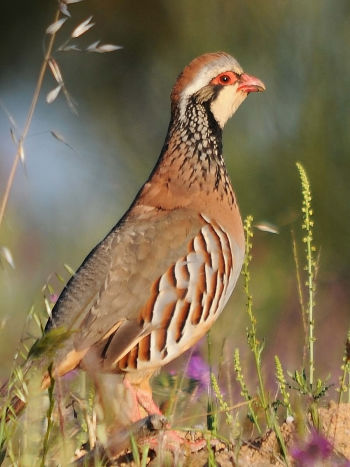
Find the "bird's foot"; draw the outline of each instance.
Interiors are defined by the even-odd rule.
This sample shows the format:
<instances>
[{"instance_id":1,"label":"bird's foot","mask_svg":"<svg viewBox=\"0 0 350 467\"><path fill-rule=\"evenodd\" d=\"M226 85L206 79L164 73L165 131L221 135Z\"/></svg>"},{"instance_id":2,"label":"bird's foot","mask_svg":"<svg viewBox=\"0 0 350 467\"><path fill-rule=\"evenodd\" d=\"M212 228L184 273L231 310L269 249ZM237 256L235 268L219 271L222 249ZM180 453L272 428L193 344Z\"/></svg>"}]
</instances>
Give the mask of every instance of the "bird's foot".
<instances>
[{"instance_id":1,"label":"bird's foot","mask_svg":"<svg viewBox=\"0 0 350 467\"><path fill-rule=\"evenodd\" d=\"M170 451L174 454L180 449L190 452L197 452L205 446L206 442L202 437L199 439L191 439L191 433L172 430L169 424L156 403L154 402L151 392L133 385L125 377L124 384L132 398L132 407L129 415L130 419L133 423L129 428L129 434L131 433L140 444L147 445L156 451L163 450Z\"/></svg>"},{"instance_id":2,"label":"bird's foot","mask_svg":"<svg viewBox=\"0 0 350 467\"><path fill-rule=\"evenodd\" d=\"M156 451L169 451L175 455L180 450L190 453L194 453L202 449L206 444L206 440L202 438L198 439L191 439L193 435L189 432L185 433L186 432L177 431L169 429L168 423L165 428L159 432L157 436L152 436L144 439L140 441L140 444L148 444L150 448L154 449Z\"/></svg>"},{"instance_id":3,"label":"bird's foot","mask_svg":"<svg viewBox=\"0 0 350 467\"><path fill-rule=\"evenodd\" d=\"M173 454L175 457L186 453L190 454L198 451L206 445L206 440L201 437L200 438L193 436L191 432L181 432L170 429L168 421L164 416L154 414L137 421L123 431L118 430L110 435L107 446L107 450L110 457L115 459L122 451L127 449L130 444L130 437L131 435L139 446L149 446L150 449L157 452L158 454L167 451Z\"/></svg>"}]
</instances>

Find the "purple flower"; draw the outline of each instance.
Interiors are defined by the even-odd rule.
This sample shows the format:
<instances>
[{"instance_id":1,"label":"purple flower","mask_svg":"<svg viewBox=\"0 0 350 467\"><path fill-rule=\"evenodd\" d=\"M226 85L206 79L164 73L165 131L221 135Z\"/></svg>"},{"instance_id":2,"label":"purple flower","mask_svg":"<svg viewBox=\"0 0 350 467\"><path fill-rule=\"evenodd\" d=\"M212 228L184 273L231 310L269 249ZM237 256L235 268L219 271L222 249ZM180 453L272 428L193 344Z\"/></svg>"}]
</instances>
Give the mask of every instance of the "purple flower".
<instances>
[{"instance_id":1,"label":"purple flower","mask_svg":"<svg viewBox=\"0 0 350 467\"><path fill-rule=\"evenodd\" d=\"M208 364L205 361L198 350L194 350L189 361L186 372L186 376L194 380L198 383L198 392L206 391L209 385L210 379L210 372Z\"/></svg>"},{"instance_id":2,"label":"purple flower","mask_svg":"<svg viewBox=\"0 0 350 467\"><path fill-rule=\"evenodd\" d=\"M291 449L291 454L294 459L299 467L311 467L319 464L320 461L329 458L333 450L333 447L329 440L315 430L312 430L308 440L304 444L300 446L296 446Z\"/></svg>"}]
</instances>

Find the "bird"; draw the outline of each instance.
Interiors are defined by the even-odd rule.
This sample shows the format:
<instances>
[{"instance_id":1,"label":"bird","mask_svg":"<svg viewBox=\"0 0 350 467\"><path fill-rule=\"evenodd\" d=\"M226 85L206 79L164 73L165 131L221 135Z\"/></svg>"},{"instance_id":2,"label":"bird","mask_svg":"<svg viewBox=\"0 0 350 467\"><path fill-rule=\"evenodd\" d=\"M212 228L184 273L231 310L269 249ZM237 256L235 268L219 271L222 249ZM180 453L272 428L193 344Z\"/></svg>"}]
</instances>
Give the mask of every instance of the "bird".
<instances>
[{"instance_id":1,"label":"bird","mask_svg":"<svg viewBox=\"0 0 350 467\"><path fill-rule=\"evenodd\" d=\"M245 252L244 230L236 197L223 159L222 132L226 123L250 93L264 91L265 84L256 77L246 74L235 58L224 52L203 54L191 61L179 75L171 93L171 117L164 144L154 168L129 208L119 221L88 255L64 288L55 305L46 326L44 337L60 330L67 331L67 337L50 358L52 363L51 371L43 375L42 388L49 387L51 377L58 378L77 368L105 373L123 374L125 386L132 392L136 409L131 416L133 422L145 414L161 413L153 400L150 379L154 373L193 346L205 335L221 313L232 293L241 270Z\"/></svg>"}]
</instances>

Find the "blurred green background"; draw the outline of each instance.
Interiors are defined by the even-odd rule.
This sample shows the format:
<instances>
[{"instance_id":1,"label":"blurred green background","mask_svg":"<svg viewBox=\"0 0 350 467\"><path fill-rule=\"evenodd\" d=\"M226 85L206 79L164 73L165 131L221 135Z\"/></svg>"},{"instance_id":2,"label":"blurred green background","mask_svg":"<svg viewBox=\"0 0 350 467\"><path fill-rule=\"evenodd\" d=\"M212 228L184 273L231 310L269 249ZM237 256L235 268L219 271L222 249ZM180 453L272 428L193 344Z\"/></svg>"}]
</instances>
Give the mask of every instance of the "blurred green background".
<instances>
[{"instance_id":1,"label":"blurred green background","mask_svg":"<svg viewBox=\"0 0 350 467\"><path fill-rule=\"evenodd\" d=\"M259 335L265 338L265 365L268 376L273 373L273 355L277 352L289 370L300 364L302 353L302 332L291 243L291 229L300 238L301 195L295 161L302 161L312 184L316 228L315 242L320 252L316 313L316 363L321 377L332 371L334 377L339 369L346 331L350 323L349 303L350 255L350 178L350 2L346 0L190 0L165 1L86 0L70 6L72 17L59 32L55 47L63 43L75 26L92 14L96 25L74 43L84 47L97 40L124 46L119 52L104 54L55 51L54 56L61 68L66 85L78 108L78 117L70 111L62 94L52 105L45 104L45 95L56 85L51 75L46 76L42 93L25 146L26 168L19 167L0 234L0 243L11 250L16 268L4 264L0 271L0 379L7 375L31 303L41 304L41 287L54 271L66 276L63 263L76 268L90 250L119 219L150 172L162 147L169 119L169 93L178 73L194 57L204 52L224 50L235 56L247 72L261 78L268 88L264 94L250 96L227 126L224 133L224 155L241 207L242 215L253 214L256 222L267 221L279 226L279 235L256 231L253 250L252 285ZM2 196L15 151L10 135L10 123L4 111L4 105L22 130L42 60L45 29L53 20L57 2L44 0L33 2L21 1L3 3L0 20L0 192ZM222 343L227 338L225 357L230 361L234 346L240 346L247 372L251 371L251 361L246 350L245 337L246 317L241 282L233 298L211 334L218 354ZM73 149L51 137L51 130L60 133ZM55 287L63 287L57 280L53 280Z\"/></svg>"}]
</instances>

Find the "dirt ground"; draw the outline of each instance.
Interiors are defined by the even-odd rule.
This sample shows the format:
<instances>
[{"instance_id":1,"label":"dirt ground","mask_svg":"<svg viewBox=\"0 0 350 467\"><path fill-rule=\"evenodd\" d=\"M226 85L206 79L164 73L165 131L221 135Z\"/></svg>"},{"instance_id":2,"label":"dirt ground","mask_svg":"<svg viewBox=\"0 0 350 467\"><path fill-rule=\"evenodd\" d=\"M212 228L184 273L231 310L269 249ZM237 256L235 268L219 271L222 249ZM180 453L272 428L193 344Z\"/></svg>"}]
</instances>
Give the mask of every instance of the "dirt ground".
<instances>
[{"instance_id":1,"label":"dirt ground","mask_svg":"<svg viewBox=\"0 0 350 467\"><path fill-rule=\"evenodd\" d=\"M288 464L292 466L308 467L313 466L335 466L350 467L350 404L343 403L339 406L333 402L326 408L319 408L321 434L309 432L302 437L297 434L296 426L294 422L282 424L281 430L288 452ZM147 465L152 466L173 466L203 467L209 465L208 455L215 459L216 465L221 467L232 466L255 466L286 465L280 454L279 446L274 432L269 432L263 438L244 443L240 446L228 446L215 438L210 441L211 450L206 442L199 433L192 438L192 444L203 445L197 452L190 452L185 447L175 449L173 454L165 453L165 449L150 449ZM136 465L130 452L126 450L107 464L115 466L131 466ZM155 437L144 440L152 443ZM188 434L185 439L190 439ZM183 438L183 434L178 433Z\"/></svg>"}]
</instances>

